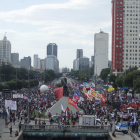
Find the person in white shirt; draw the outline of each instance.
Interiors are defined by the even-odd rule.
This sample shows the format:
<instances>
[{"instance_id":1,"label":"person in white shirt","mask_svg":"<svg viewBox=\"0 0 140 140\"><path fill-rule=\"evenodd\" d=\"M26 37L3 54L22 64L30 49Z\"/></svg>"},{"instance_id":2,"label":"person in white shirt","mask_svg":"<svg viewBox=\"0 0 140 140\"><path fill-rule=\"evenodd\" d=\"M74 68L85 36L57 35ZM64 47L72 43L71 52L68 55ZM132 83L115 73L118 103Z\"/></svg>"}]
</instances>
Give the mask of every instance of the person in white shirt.
<instances>
[{"instance_id":1,"label":"person in white shirt","mask_svg":"<svg viewBox=\"0 0 140 140\"><path fill-rule=\"evenodd\" d=\"M105 119L105 123L107 126L107 121L108 121L106 117Z\"/></svg>"}]
</instances>

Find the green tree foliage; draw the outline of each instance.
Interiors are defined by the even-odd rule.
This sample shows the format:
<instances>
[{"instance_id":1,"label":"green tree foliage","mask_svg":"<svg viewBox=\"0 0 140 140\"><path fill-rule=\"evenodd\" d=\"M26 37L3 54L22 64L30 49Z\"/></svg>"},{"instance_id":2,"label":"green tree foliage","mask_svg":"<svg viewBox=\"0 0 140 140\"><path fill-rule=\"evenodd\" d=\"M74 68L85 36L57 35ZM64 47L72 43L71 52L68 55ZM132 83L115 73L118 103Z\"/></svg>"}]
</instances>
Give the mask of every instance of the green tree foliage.
<instances>
[{"instance_id":1,"label":"green tree foliage","mask_svg":"<svg viewBox=\"0 0 140 140\"><path fill-rule=\"evenodd\" d=\"M103 68L100 74L100 76L105 82L107 78L107 77L110 72L110 68L105 68L104 70Z\"/></svg>"},{"instance_id":2,"label":"green tree foliage","mask_svg":"<svg viewBox=\"0 0 140 140\"><path fill-rule=\"evenodd\" d=\"M89 81L89 80L92 76L93 74L94 76L94 66L92 67L91 68L87 70L77 71L72 71L69 73L69 77L70 76L79 80L84 81Z\"/></svg>"},{"instance_id":3,"label":"green tree foliage","mask_svg":"<svg viewBox=\"0 0 140 140\"><path fill-rule=\"evenodd\" d=\"M136 67L130 67L129 69L125 70L124 75L126 75L130 72L133 72L134 70L138 70L138 67L134 66Z\"/></svg>"},{"instance_id":4,"label":"green tree foliage","mask_svg":"<svg viewBox=\"0 0 140 140\"><path fill-rule=\"evenodd\" d=\"M133 88L137 93L140 93L140 77L136 79L134 79L133 84L134 85Z\"/></svg>"},{"instance_id":5,"label":"green tree foliage","mask_svg":"<svg viewBox=\"0 0 140 140\"><path fill-rule=\"evenodd\" d=\"M112 73L109 77L109 81L114 83L111 85L115 88L117 88L117 86L115 82L115 81L117 77L118 76L116 76L113 74Z\"/></svg>"},{"instance_id":6,"label":"green tree foliage","mask_svg":"<svg viewBox=\"0 0 140 140\"><path fill-rule=\"evenodd\" d=\"M122 88L125 77L126 76L120 76L116 78L115 82L117 86L117 87L121 87Z\"/></svg>"},{"instance_id":7,"label":"green tree foliage","mask_svg":"<svg viewBox=\"0 0 140 140\"><path fill-rule=\"evenodd\" d=\"M48 82L49 82L55 79L55 77L56 79L58 75L56 74L55 73L53 70L46 70L41 74L41 78L44 82L45 79L45 83ZM60 77L60 72L59 75Z\"/></svg>"},{"instance_id":8,"label":"green tree foliage","mask_svg":"<svg viewBox=\"0 0 140 140\"><path fill-rule=\"evenodd\" d=\"M0 85L0 91L4 90L3 89L3 85L1 83Z\"/></svg>"}]
</instances>

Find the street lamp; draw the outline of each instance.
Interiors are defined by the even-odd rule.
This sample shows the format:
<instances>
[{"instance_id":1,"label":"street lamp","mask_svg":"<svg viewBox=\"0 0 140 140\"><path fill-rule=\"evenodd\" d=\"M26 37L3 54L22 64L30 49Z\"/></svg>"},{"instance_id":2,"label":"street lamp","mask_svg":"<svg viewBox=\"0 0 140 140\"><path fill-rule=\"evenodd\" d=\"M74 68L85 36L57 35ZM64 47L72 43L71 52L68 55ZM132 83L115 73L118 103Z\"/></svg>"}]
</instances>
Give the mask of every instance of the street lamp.
<instances>
[{"instance_id":1,"label":"street lamp","mask_svg":"<svg viewBox=\"0 0 140 140\"><path fill-rule=\"evenodd\" d=\"M108 73L107 78L107 107L108 105L108 85L110 73L109 75Z\"/></svg>"},{"instance_id":2,"label":"street lamp","mask_svg":"<svg viewBox=\"0 0 140 140\"><path fill-rule=\"evenodd\" d=\"M29 69L28 71L28 124L30 121L30 105L31 101L30 96L30 80Z\"/></svg>"}]
</instances>

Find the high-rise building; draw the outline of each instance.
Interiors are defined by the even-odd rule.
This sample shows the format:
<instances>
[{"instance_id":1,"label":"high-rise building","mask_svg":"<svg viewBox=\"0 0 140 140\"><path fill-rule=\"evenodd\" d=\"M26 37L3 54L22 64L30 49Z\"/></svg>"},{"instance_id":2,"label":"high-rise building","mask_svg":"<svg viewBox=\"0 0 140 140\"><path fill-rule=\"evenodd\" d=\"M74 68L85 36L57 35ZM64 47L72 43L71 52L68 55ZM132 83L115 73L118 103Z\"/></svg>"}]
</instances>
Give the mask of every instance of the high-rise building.
<instances>
[{"instance_id":1,"label":"high-rise building","mask_svg":"<svg viewBox=\"0 0 140 140\"><path fill-rule=\"evenodd\" d=\"M45 68L45 59L41 59L40 62L40 68L44 70Z\"/></svg>"},{"instance_id":2,"label":"high-rise building","mask_svg":"<svg viewBox=\"0 0 140 140\"><path fill-rule=\"evenodd\" d=\"M30 71L31 69L31 57L29 56L27 57L22 58L25 60L27 60L28 63L30 67Z\"/></svg>"},{"instance_id":3,"label":"high-rise building","mask_svg":"<svg viewBox=\"0 0 140 140\"><path fill-rule=\"evenodd\" d=\"M85 70L89 69L89 58L85 57L81 57L77 59L77 63L79 67L78 70L82 70L80 71Z\"/></svg>"},{"instance_id":4,"label":"high-rise building","mask_svg":"<svg viewBox=\"0 0 140 140\"><path fill-rule=\"evenodd\" d=\"M0 40L0 67L2 64L3 61L5 64L11 63L11 45L10 41L8 41L6 36L4 36L3 40Z\"/></svg>"},{"instance_id":5,"label":"high-rise building","mask_svg":"<svg viewBox=\"0 0 140 140\"><path fill-rule=\"evenodd\" d=\"M94 62L94 56L91 56L91 62Z\"/></svg>"},{"instance_id":6,"label":"high-rise building","mask_svg":"<svg viewBox=\"0 0 140 140\"><path fill-rule=\"evenodd\" d=\"M45 59L45 69L51 69L56 73L60 72L59 71L59 62L56 56L52 55L48 55Z\"/></svg>"},{"instance_id":7,"label":"high-rise building","mask_svg":"<svg viewBox=\"0 0 140 140\"><path fill-rule=\"evenodd\" d=\"M40 69L40 57L39 59L37 54L35 54L34 57L34 69Z\"/></svg>"},{"instance_id":8,"label":"high-rise building","mask_svg":"<svg viewBox=\"0 0 140 140\"><path fill-rule=\"evenodd\" d=\"M105 68L108 68L108 50L109 42L108 44L109 40L109 35L108 33L104 33L102 30L100 33L95 33L94 38L94 73L100 75L101 70Z\"/></svg>"},{"instance_id":9,"label":"high-rise building","mask_svg":"<svg viewBox=\"0 0 140 140\"><path fill-rule=\"evenodd\" d=\"M130 67L132 67L137 66L140 71L140 62L139 64L140 58L140 53L139 55L140 49L140 23L139 21L140 17L139 10L140 0L112 0L112 63L111 67L112 71L115 75L121 75L124 71Z\"/></svg>"},{"instance_id":10,"label":"high-rise building","mask_svg":"<svg viewBox=\"0 0 140 140\"><path fill-rule=\"evenodd\" d=\"M54 43L49 43L47 46L47 57L49 55L53 55L57 57L57 45Z\"/></svg>"},{"instance_id":11,"label":"high-rise building","mask_svg":"<svg viewBox=\"0 0 140 140\"><path fill-rule=\"evenodd\" d=\"M31 70L31 57L29 55L28 57L24 57L24 58L20 60L20 67L25 68L28 70Z\"/></svg>"},{"instance_id":12,"label":"high-rise building","mask_svg":"<svg viewBox=\"0 0 140 140\"><path fill-rule=\"evenodd\" d=\"M79 57L83 57L83 49L77 49L76 55L76 59L81 58Z\"/></svg>"},{"instance_id":13,"label":"high-rise building","mask_svg":"<svg viewBox=\"0 0 140 140\"><path fill-rule=\"evenodd\" d=\"M11 53L11 59L12 65L18 65L19 63L19 53Z\"/></svg>"},{"instance_id":14,"label":"high-rise building","mask_svg":"<svg viewBox=\"0 0 140 140\"><path fill-rule=\"evenodd\" d=\"M11 58L12 66L15 68L20 68L19 57L19 53L11 53Z\"/></svg>"}]
</instances>

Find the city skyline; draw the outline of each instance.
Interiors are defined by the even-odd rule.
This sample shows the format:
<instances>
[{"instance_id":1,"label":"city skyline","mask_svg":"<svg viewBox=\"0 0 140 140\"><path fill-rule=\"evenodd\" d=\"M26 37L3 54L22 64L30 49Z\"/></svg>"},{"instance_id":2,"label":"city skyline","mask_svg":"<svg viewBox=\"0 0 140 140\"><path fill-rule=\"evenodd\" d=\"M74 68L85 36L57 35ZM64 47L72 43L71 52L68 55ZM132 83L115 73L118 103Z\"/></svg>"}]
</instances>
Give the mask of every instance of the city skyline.
<instances>
[{"instance_id":1,"label":"city skyline","mask_svg":"<svg viewBox=\"0 0 140 140\"><path fill-rule=\"evenodd\" d=\"M84 54L82 55L90 58L94 53L94 34L100 32L100 29L109 34L109 60L111 60L111 1L105 0L104 1L100 0L96 1L97 0L59 0L59 2L55 0L50 1L48 0L37 1L30 0L30 2L26 0L21 1L15 0L12 3L10 0L2 1L0 7L0 20L1 18L0 27L0 40L2 40L5 33L6 32L7 39L11 42L11 53L15 52L19 52L19 60L26 56L32 56L32 61L34 54L38 54L42 60L46 57L46 48L49 43L54 42L58 45L58 59L60 64L60 68L65 66L69 68L73 68L73 61L75 58L75 53L76 49L83 49ZM9 3L7 6L7 1ZM33 61L32 62L33 67Z\"/></svg>"}]
</instances>

